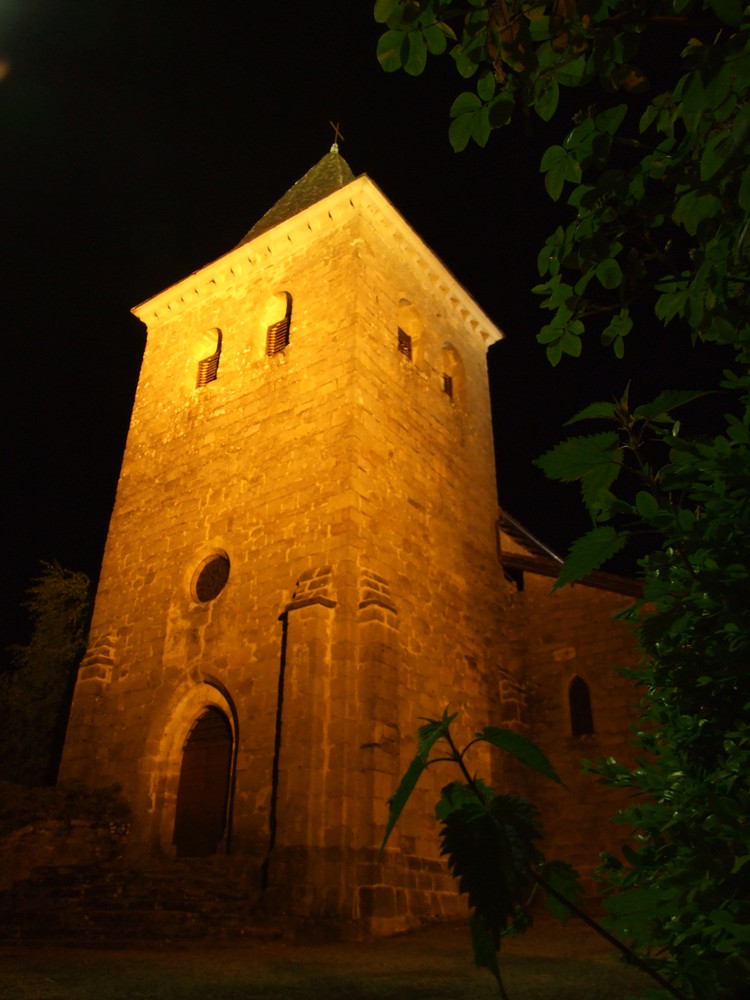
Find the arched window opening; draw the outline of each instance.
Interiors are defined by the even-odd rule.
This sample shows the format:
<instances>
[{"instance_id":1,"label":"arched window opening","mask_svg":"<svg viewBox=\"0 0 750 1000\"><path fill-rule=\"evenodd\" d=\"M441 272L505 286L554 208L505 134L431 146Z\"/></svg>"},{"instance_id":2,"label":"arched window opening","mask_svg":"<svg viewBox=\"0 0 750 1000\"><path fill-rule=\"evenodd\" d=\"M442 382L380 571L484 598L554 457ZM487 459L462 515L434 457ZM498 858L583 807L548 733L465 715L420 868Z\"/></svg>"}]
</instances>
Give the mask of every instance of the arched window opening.
<instances>
[{"instance_id":1,"label":"arched window opening","mask_svg":"<svg viewBox=\"0 0 750 1000\"><path fill-rule=\"evenodd\" d=\"M201 388L217 379L222 340L222 335L220 329L214 328L204 336L201 346L205 340L205 350L212 352L203 358L198 363L196 387Z\"/></svg>"},{"instance_id":2,"label":"arched window opening","mask_svg":"<svg viewBox=\"0 0 750 1000\"><path fill-rule=\"evenodd\" d=\"M442 348L442 388L445 395L452 401L463 406L465 402L465 395L466 379L464 366L459 354L451 344L447 343Z\"/></svg>"},{"instance_id":3,"label":"arched window opening","mask_svg":"<svg viewBox=\"0 0 750 1000\"><path fill-rule=\"evenodd\" d=\"M411 362L412 359L412 340L409 334L408 334L399 327L398 330L398 352Z\"/></svg>"},{"instance_id":4,"label":"arched window opening","mask_svg":"<svg viewBox=\"0 0 750 1000\"><path fill-rule=\"evenodd\" d=\"M423 328L421 317L413 305L407 299L403 299L399 302L397 336L397 349L399 354L409 361L416 361Z\"/></svg>"},{"instance_id":5,"label":"arched window opening","mask_svg":"<svg viewBox=\"0 0 750 1000\"><path fill-rule=\"evenodd\" d=\"M225 834L233 747L232 729L226 715L218 708L211 706L204 710L192 727L184 744L178 788L173 839L178 857L207 857L215 854Z\"/></svg>"},{"instance_id":6,"label":"arched window opening","mask_svg":"<svg viewBox=\"0 0 750 1000\"><path fill-rule=\"evenodd\" d=\"M289 343L292 306L292 296L285 291L272 296L266 306L266 345L265 352L268 357L283 352Z\"/></svg>"},{"instance_id":7,"label":"arched window opening","mask_svg":"<svg viewBox=\"0 0 750 1000\"><path fill-rule=\"evenodd\" d=\"M572 736L579 736L594 734L593 720L589 688L585 681L580 676L573 676L569 686L569 704Z\"/></svg>"}]
</instances>

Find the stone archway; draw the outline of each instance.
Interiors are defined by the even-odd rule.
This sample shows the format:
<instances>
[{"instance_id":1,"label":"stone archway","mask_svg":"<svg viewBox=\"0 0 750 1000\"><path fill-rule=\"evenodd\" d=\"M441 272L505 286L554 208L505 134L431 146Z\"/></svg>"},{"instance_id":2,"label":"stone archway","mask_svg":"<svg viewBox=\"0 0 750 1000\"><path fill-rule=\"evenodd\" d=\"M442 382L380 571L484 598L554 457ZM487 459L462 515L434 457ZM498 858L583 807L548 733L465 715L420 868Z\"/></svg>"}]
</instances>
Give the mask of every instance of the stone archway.
<instances>
[{"instance_id":1,"label":"stone archway","mask_svg":"<svg viewBox=\"0 0 750 1000\"><path fill-rule=\"evenodd\" d=\"M233 753L233 737L231 724L222 710L214 706L208 706L197 719L191 728L183 747L177 794L173 840L177 857L205 857L215 854L224 836L226 827Z\"/></svg>"}]
</instances>

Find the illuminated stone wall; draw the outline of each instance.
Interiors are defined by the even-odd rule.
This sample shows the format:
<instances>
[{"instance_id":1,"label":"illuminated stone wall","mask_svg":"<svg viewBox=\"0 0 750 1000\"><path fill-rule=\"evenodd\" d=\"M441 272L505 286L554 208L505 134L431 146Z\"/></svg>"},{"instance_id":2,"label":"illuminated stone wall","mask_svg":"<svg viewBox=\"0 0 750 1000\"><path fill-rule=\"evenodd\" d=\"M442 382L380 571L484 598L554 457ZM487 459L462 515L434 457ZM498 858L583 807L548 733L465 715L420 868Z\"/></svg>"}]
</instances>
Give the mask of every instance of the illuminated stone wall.
<instances>
[{"instance_id":1,"label":"illuminated stone wall","mask_svg":"<svg viewBox=\"0 0 750 1000\"><path fill-rule=\"evenodd\" d=\"M232 252L134 310L148 327L147 345L100 579L89 648L79 674L60 776L102 786L119 780L134 812L130 853L173 857L178 788L187 741L206 709L223 712L231 729L232 759L225 835L217 850L234 857L263 884L265 906L301 917L355 920L371 932L390 932L429 917L460 912L455 887L441 863L433 810L440 787L455 775L436 769L420 787L398 825L384 862L376 863L390 796L413 753L416 726L451 705L461 739L487 724L513 724L542 735L553 757L566 738L546 736L545 725L565 728L558 703L543 694L565 687L553 650L584 645L572 636L574 616L564 609L555 619L505 579L496 555L496 498L486 354L499 332L365 176ZM473 763L501 788L511 772L480 754ZM287 347L267 357L268 330L283 344L285 318L290 318Z\"/></svg>"},{"instance_id":2,"label":"illuminated stone wall","mask_svg":"<svg viewBox=\"0 0 750 1000\"><path fill-rule=\"evenodd\" d=\"M581 872L585 895L596 895L591 871L600 863L599 852L606 850L617 854L626 838L626 828L610 820L626 802L622 795L599 784L594 777L584 774L581 763L614 756L626 763L634 757L629 742L630 728L639 694L633 683L612 668L635 666L637 660L629 626L613 621L614 615L634 602L632 597L578 584L550 594L552 579L526 572L523 591L516 596L513 613L506 617L507 638L518 654L516 670L526 677L526 708L523 731L545 752L563 781L565 788L539 776L524 777L523 789L540 811L544 836L542 847L546 857L569 861ZM591 731L576 732L575 706L571 712L571 684L583 682L591 710Z\"/></svg>"}]
</instances>

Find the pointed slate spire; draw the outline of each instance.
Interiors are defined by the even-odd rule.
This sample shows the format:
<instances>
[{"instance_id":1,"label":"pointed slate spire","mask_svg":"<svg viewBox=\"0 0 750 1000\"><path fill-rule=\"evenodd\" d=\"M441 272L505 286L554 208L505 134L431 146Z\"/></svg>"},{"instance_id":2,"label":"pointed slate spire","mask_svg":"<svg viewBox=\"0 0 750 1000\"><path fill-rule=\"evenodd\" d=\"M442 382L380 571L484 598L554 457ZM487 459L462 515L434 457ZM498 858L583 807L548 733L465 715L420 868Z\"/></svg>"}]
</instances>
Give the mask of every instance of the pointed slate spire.
<instances>
[{"instance_id":1,"label":"pointed slate spire","mask_svg":"<svg viewBox=\"0 0 750 1000\"><path fill-rule=\"evenodd\" d=\"M343 187L355 179L351 169L338 151L338 146L335 141L329 152L323 157L276 202L249 231L237 246L243 245L278 224L288 219Z\"/></svg>"}]
</instances>

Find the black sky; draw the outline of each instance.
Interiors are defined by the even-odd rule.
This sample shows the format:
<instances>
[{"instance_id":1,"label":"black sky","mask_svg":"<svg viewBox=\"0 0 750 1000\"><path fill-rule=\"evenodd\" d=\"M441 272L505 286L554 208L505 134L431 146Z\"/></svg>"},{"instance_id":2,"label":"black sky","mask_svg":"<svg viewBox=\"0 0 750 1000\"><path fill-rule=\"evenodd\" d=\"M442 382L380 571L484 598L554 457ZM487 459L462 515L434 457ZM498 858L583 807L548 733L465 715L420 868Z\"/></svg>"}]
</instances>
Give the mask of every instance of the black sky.
<instances>
[{"instance_id":1,"label":"black sky","mask_svg":"<svg viewBox=\"0 0 750 1000\"><path fill-rule=\"evenodd\" d=\"M448 108L463 85L449 59L433 60L422 78L383 74L374 55L379 30L369 0L323 3L306 0L208 4L186 0L5 0L0 8L0 52L10 69L0 84L3 175L0 235L3 265L3 551L1 579L6 615L1 645L23 636L14 609L43 558L97 577L146 333L129 308L231 249L267 208L331 147L329 120L341 122L341 150L355 174L367 173L507 335L489 356L501 504L552 545L562 549L586 526L573 494L548 486L529 461L560 438L560 424L585 403L621 390L631 372L592 344L583 362L565 361L553 372L533 337L544 318L532 293L537 250L556 223L538 171L539 154L552 139L539 127L530 134L519 125L493 136L487 149L454 154L447 141ZM656 364L641 366L644 382L678 360L682 347L665 338Z\"/></svg>"}]
</instances>

